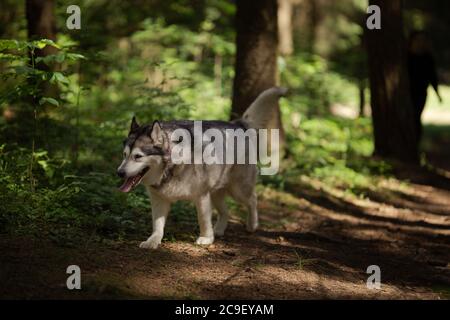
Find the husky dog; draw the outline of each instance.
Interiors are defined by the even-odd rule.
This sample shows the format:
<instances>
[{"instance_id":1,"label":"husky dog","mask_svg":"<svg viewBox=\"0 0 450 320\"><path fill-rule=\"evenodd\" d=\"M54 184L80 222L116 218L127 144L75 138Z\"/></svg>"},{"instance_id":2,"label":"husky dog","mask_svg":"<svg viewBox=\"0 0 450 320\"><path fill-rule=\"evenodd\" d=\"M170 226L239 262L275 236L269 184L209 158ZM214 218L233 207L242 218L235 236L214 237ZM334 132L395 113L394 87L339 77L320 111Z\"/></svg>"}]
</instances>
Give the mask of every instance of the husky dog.
<instances>
[{"instance_id":1,"label":"husky dog","mask_svg":"<svg viewBox=\"0 0 450 320\"><path fill-rule=\"evenodd\" d=\"M179 200L189 200L195 202L200 230L196 244L205 245L213 244L214 237L223 236L228 222L228 212L225 200L225 196L230 196L238 202L243 204L250 210L245 227L250 232L254 232L258 226L257 198L255 188L258 170L256 164L174 164L171 158L171 151L175 144L170 138L174 130L181 128L193 133L194 122L185 120L161 122L157 121L150 125L139 125L133 116L128 137L124 142L123 159L116 173L125 180L119 191L128 192L141 183L145 186L151 199L153 227L153 232L149 238L140 244L140 248L147 248L156 249L160 244L163 237L164 228L171 204ZM240 119L232 122L218 121L202 121L203 130L212 128L222 131L229 129L258 129L265 128L273 117L278 103L278 99L286 93L286 88L274 87L263 92L251 105ZM212 220L212 211L214 207L218 212L218 218L213 229Z\"/></svg>"}]
</instances>

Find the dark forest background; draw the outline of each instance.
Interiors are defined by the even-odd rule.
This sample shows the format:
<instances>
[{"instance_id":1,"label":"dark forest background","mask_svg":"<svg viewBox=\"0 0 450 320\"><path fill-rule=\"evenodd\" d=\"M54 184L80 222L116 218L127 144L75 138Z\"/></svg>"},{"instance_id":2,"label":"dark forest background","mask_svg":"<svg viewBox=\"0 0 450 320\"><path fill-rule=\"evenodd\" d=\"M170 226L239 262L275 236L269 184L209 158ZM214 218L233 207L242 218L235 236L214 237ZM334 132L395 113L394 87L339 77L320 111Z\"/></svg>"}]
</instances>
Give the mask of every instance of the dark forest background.
<instances>
[{"instance_id":1,"label":"dark forest background","mask_svg":"<svg viewBox=\"0 0 450 320\"><path fill-rule=\"evenodd\" d=\"M396 176L398 167L418 168L437 174L447 162L450 139L450 40L450 1L370 0L381 7L382 29L370 31L366 27L368 1L362 0L260 0L256 1L198 0L77 0L0 0L0 232L5 235L22 235L49 239L60 245L69 246L89 237L90 241L116 241L140 239L151 229L150 206L143 187L127 196L116 191L119 182L114 173L121 160L122 143L134 114L142 122L173 119L227 119L239 117L261 91L275 85L289 87L289 95L280 101L280 113L273 121L273 127L282 127L285 150L281 171L277 176L261 177L258 192L265 197L275 197L274 192L287 192L293 183L329 194L361 199L377 193L382 201L386 196L384 187ZM426 136L419 142L414 128L406 65L406 47L409 34L418 30L425 31L431 44L440 82L441 104L430 88L424 119ZM172 210L171 219L181 225L195 225L195 213L191 204L179 203ZM81 30L68 30L66 8L74 3L81 8ZM165 240L186 239L177 227L170 227ZM233 213L244 220L241 209L233 204ZM397 182L403 186L410 182L407 176ZM289 201L277 198L281 207Z\"/></svg>"}]
</instances>

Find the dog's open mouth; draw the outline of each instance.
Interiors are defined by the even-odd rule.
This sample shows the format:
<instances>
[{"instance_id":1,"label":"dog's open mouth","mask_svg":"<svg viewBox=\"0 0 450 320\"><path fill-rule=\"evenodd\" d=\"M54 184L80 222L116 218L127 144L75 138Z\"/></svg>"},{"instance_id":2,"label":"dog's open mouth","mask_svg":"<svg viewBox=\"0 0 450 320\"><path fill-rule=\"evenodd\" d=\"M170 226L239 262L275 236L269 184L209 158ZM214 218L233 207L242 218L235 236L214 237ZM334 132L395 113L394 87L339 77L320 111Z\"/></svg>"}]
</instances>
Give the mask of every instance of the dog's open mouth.
<instances>
[{"instance_id":1,"label":"dog's open mouth","mask_svg":"<svg viewBox=\"0 0 450 320\"><path fill-rule=\"evenodd\" d=\"M124 182L119 188L120 191L123 192L127 193L128 192L133 188L139 184L146 173L149 169L149 167L146 167L139 173L136 175L132 177L127 178Z\"/></svg>"}]
</instances>

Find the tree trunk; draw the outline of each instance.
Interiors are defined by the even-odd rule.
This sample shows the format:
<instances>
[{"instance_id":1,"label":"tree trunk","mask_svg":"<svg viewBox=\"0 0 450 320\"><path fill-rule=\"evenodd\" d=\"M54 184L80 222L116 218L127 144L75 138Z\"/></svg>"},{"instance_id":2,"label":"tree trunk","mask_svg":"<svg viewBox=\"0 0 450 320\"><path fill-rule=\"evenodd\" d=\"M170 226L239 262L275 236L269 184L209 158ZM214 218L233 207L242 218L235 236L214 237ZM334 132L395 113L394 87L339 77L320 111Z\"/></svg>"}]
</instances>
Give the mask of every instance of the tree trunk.
<instances>
[{"instance_id":1,"label":"tree trunk","mask_svg":"<svg viewBox=\"0 0 450 320\"><path fill-rule=\"evenodd\" d=\"M358 83L359 101L359 117L363 117L365 114L364 115L365 103L366 103L365 98L365 83L364 79L360 79Z\"/></svg>"},{"instance_id":2,"label":"tree trunk","mask_svg":"<svg viewBox=\"0 0 450 320\"><path fill-rule=\"evenodd\" d=\"M29 40L44 39L48 39L56 41L56 29L54 13L54 0L26 0L26 13L28 37ZM57 52L56 48L50 46L46 46L41 50L36 50L35 55L38 56L45 56Z\"/></svg>"},{"instance_id":3,"label":"tree trunk","mask_svg":"<svg viewBox=\"0 0 450 320\"><path fill-rule=\"evenodd\" d=\"M261 0L257 1L237 0L236 27L237 31L236 44L235 76L233 86L232 111L231 118L239 118L261 92L275 85L276 81L277 65L276 67L278 41L277 32L277 4L276 0Z\"/></svg>"},{"instance_id":4,"label":"tree trunk","mask_svg":"<svg viewBox=\"0 0 450 320\"><path fill-rule=\"evenodd\" d=\"M320 22L321 18L319 13L320 9L318 3L317 5L317 0L309 0L307 1L308 13L308 38L307 40L308 52L313 53L315 53L316 44L317 36L317 32Z\"/></svg>"},{"instance_id":5,"label":"tree trunk","mask_svg":"<svg viewBox=\"0 0 450 320\"><path fill-rule=\"evenodd\" d=\"M406 62L407 58L403 32L402 7L402 0L370 0L370 4L379 6L381 10L381 30L367 30L367 38L369 65L369 72L371 95L371 102L375 147L375 155L411 162L416 162L418 158L418 147L414 125L413 109L410 97L410 93Z\"/></svg>"},{"instance_id":6,"label":"tree trunk","mask_svg":"<svg viewBox=\"0 0 450 320\"><path fill-rule=\"evenodd\" d=\"M17 34L17 25L18 25L17 21L20 14L19 7L16 3L16 1L10 0L2 0L1 7L5 9L0 11L0 39L9 39L14 38Z\"/></svg>"},{"instance_id":7,"label":"tree trunk","mask_svg":"<svg viewBox=\"0 0 450 320\"><path fill-rule=\"evenodd\" d=\"M26 0L26 14L28 38L29 41L43 39L48 39L56 42L56 28L54 12L54 0ZM43 57L48 55L57 53L57 49L52 46L46 46L42 49L36 49L34 52L34 57L32 57L30 52L30 64L33 64L35 68L42 70L49 71L49 67L43 63L34 64L34 60L38 57ZM59 94L58 86L46 83L39 86L40 92L39 96L30 99L33 104L37 104L41 97L45 96L50 97L57 97ZM44 104L39 110L41 113L51 106L50 104ZM52 69L57 69L57 66L53 66Z\"/></svg>"},{"instance_id":8,"label":"tree trunk","mask_svg":"<svg viewBox=\"0 0 450 320\"><path fill-rule=\"evenodd\" d=\"M261 93L265 90L274 86L277 84L277 63L278 37L277 0L261 0L255 1L241 0L237 0L236 27L237 34L236 39L236 49L235 74L233 86L233 92L231 118L234 119L239 118L256 98ZM279 107L277 105L275 116L269 124L267 129L279 129L279 141L280 153L283 147L285 138L281 122L281 117Z\"/></svg>"},{"instance_id":9,"label":"tree trunk","mask_svg":"<svg viewBox=\"0 0 450 320\"><path fill-rule=\"evenodd\" d=\"M293 5L292 0L279 0L278 17L279 46L279 51L281 55L291 55L293 52L293 45L292 22L292 16L293 12L292 11Z\"/></svg>"}]
</instances>

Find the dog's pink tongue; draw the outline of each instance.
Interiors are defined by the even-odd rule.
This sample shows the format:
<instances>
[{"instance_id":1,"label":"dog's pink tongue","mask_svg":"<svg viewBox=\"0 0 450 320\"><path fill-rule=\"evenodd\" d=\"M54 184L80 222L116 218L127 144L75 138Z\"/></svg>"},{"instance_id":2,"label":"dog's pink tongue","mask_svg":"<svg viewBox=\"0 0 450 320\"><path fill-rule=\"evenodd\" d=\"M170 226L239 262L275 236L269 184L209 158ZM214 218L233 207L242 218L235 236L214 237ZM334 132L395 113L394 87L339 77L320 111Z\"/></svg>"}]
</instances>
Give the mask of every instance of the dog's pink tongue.
<instances>
[{"instance_id":1,"label":"dog's pink tongue","mask_svg":"<svg viewBox=\"0 0 450 320\"><path fill-rule=\"evenodd\" d=\"M126 193L130 191L133 185L133 179L131 178L129 178L125 180L125 181L119 188L120 191Z\"/></svg>"}]
</instances>

